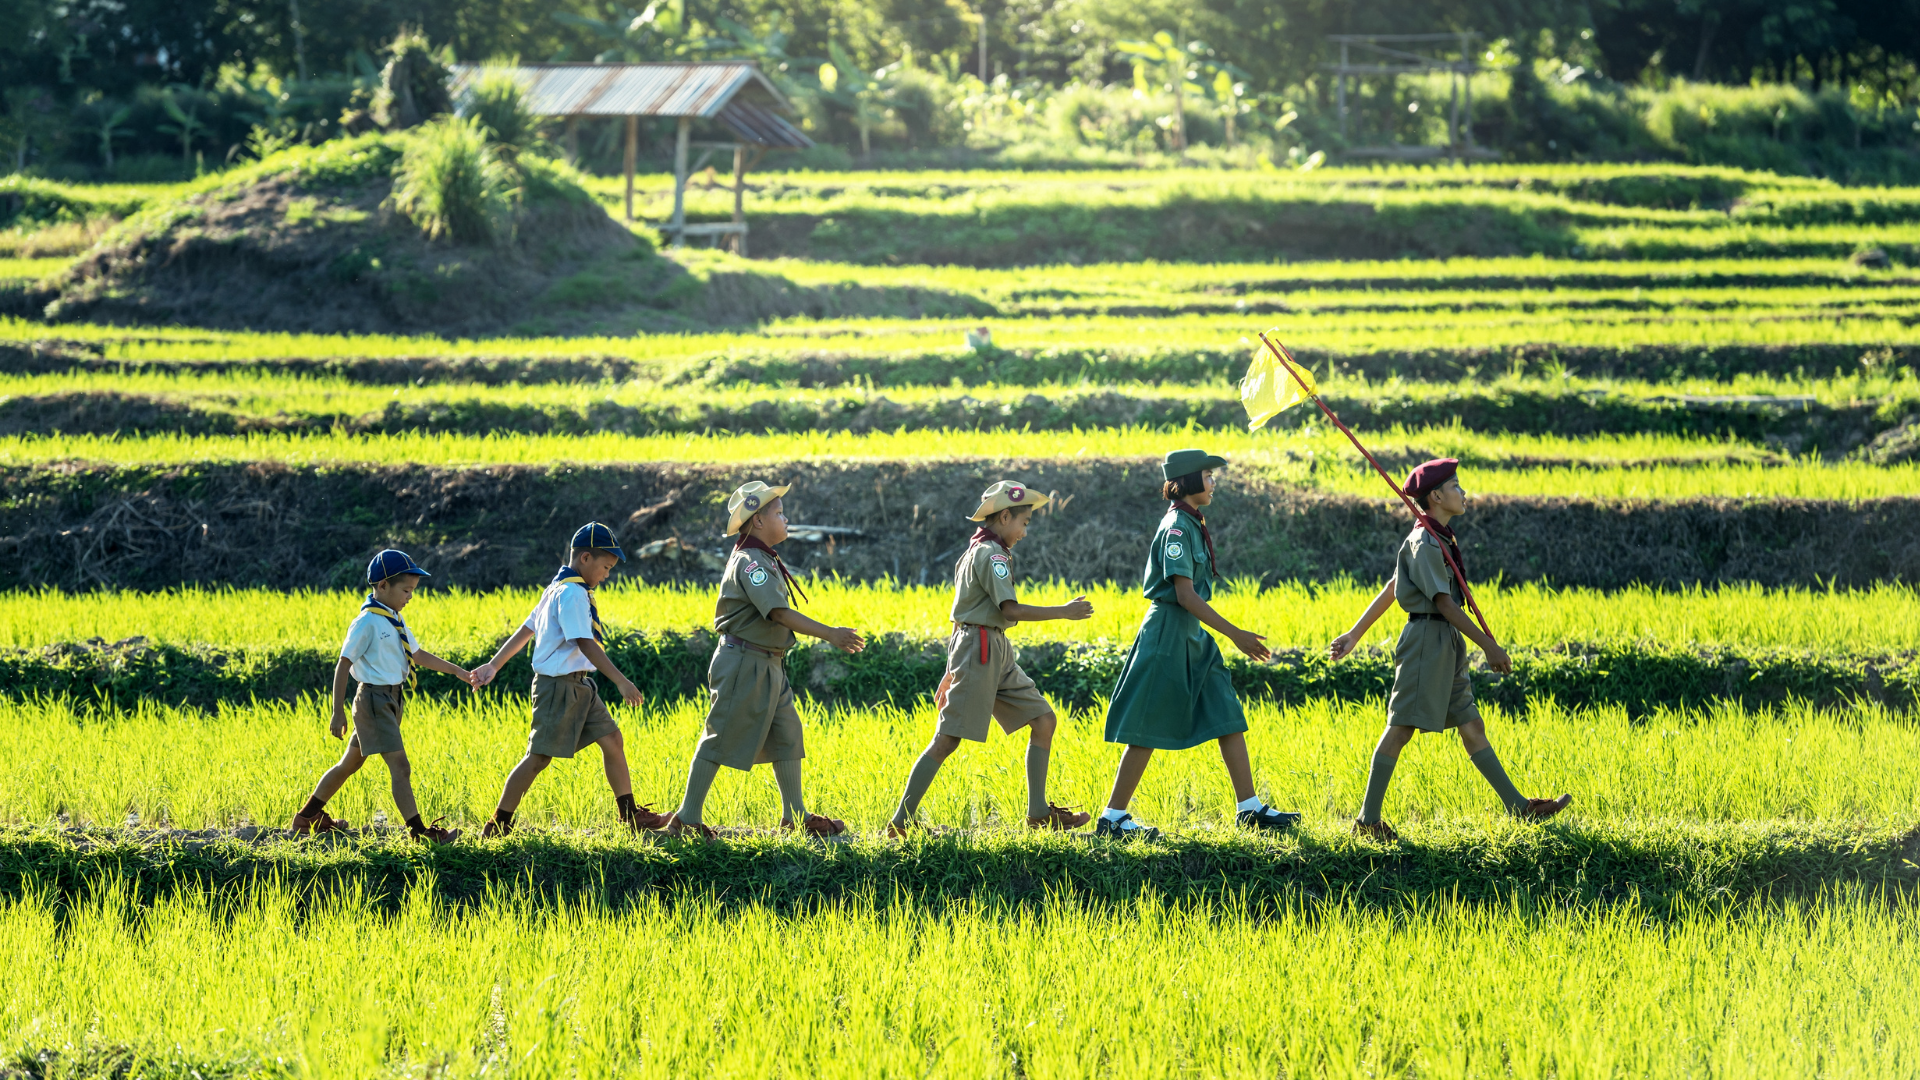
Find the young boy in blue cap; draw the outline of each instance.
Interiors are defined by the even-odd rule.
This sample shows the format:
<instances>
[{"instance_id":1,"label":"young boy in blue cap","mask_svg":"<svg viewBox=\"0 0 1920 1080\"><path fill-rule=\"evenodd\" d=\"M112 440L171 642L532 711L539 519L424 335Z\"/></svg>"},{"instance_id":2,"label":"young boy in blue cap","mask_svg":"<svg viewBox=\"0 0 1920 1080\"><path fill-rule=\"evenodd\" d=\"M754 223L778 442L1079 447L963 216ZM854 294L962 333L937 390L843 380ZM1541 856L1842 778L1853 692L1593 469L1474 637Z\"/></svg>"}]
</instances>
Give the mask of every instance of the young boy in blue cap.
<instances>
[{"instance_id":1,"label":"young boy in blue cap","mask_svg":"<svg viewBox=\"0 0 1920 1080\"><path fill-rule=\"evenodd\" d=\"M615 797L618 817L635 831L660 829L668 818L634 802L622 736L592 680L595 669L612 681L627 705L641 706L643 694L612 662L603 649L604 631L592 593L625 557L608 525L591 521L573 534L569 563L560 568L524 623L474 675L475 686L485 686L529 641L533 642L532 726L526 754L510 773L494 816L483 829L483 838L510 834L514 813L532 782L556 757L570 758L591 743L602 749L604 771Z\"/></svg>"},{"instance_id":2,"label":"young boy in blue cap","mask_svg":"<svg viewBox=\"0 0 1920 1080\"><path fill-rule=\"evenodd\" d=\"M1489 741L1471 689L1466 648L1467 641L1482 649L1492 670L1510 672L1511 658L1464 613L1465 593L1447 559L1464 574L1464 564L1450 522L1467 512L1466 495L1457 477L1458 459L1446 458L1427 461L1410 472L1403 489L1426 512L1434 527L1417 523L1398 548L1395 577L1383 587L1353 627L1330 643L1329 658L1336 662L1352 652L1375 622L1397 603L1408 615L1394 648L1395 675L1387 706L1387 725L1374 751L1363 805L1353 827L1355 835L1388 843L1397 842L1397 833L1382 818L1384 797L1401 751L1416 733L1456 729L1470 760L1494 790L1509 814L1524 820L1545 820L1564 810L1573 800L1569 793L1550 800L1523 796L1508 777Z\"/></svg>"},{"instance_id":3,"label":"young boy in blue cap","mask_svg":"<svg viewBox=\"0 0 1920 1080\"><path fill-rule=\"evenodd\" d=\"M441 844L457 839L459 832L423 824L410 783L410 766L400 732L407 683L416 664L472 682L469 671L424 651L400 614L420 582L430 575L402 552L388 548L375 556L368 566L367 579L371 589L344 641L333 679L331 733L336 740L346 735L348 723L344 702L349 676L360 684L352 699L352 736L340 760L323 775L305 806L293 816L289 829L298 836L344 829L347 822L327 816L323 806L371 756L381 756L389 767L393 798L411 834Z\"/></svg>"}]
</instances>

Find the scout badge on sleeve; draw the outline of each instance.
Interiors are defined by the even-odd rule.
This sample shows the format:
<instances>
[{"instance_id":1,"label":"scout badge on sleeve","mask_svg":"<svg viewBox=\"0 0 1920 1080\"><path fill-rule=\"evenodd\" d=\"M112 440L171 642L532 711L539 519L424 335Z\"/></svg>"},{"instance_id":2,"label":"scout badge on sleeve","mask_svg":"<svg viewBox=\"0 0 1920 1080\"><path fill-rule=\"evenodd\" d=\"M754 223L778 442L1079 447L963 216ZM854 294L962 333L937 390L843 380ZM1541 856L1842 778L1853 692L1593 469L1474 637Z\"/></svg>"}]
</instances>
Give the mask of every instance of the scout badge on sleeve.
<instances>
[{"instance_id":1,"label":"scout badge on sleeve","mask_svg":"<svg viewBox=\"0 0 1920 1080\"><path fill-rule=\"evenodd\" d=\"M1280 411L1303 399L1312 400L1333 425L1345 435L1395 494L1405 503L1421 528L1427 530L1440 544L1442 553L1477 623L1491 640L1494 636L1474 598L1451 542L1452 533L1435 522L1384 469L1348 426L1343 423L1318 394L1317 385L1312 376L1277 339L1277 329L1258 334L1266 350L1256 355L1242 384L1243 400L1250 415L1250 429L1258 429ZM1276 365L1297 385L1298 394L1281 395L1269 375L1256 380L1256 374L1263 370L1270 371ZM1248 392L1251 385L1258 391L1258 400ZM1270 405L1274 405L1271 411L1262 412Z\"/></svg>"}]
</instances>

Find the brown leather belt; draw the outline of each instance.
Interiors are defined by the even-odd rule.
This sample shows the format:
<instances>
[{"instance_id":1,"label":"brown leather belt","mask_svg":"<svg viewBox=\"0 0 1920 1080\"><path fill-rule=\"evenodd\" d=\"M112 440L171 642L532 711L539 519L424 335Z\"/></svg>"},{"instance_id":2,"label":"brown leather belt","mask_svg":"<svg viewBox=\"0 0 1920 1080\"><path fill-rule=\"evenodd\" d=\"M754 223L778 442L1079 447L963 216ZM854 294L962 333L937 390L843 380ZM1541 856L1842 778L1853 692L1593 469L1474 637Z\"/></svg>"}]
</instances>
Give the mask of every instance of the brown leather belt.
<instances>
[{"instance_id":1,"label":"brown leather belt","mask_svg":"<svg viewBox=\"0 0 1920 1080\"><path fill-rule=\"evenodd\" d=\"M730 634L725 634L720 637L722 645L728 647L741 648L757 652L776 659L783 659L787 650L776 650L763 647Z\"/></svg>"}]
</instances>

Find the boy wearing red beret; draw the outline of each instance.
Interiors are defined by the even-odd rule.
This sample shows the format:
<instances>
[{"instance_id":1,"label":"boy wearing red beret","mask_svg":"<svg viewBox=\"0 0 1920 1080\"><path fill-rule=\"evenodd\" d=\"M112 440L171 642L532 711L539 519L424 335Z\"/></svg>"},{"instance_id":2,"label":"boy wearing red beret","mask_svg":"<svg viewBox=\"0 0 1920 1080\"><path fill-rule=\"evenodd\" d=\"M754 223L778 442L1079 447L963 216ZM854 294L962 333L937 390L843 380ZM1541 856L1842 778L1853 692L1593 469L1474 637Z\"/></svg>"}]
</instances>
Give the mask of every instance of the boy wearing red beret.
<instances>
[{"instance_id":1,"label":"boy wearing red beret","mask_svg":"<svg viewBox=\"0 0 1920 1080\"><path fill-rule=\"evenodd\" d=\"M1335 662L1349 654L1391 604L1396 603L1408 614L1394 651L1395 675L1389 699L1387 724L1374 753L1363 807L1353 826L1355 834L1393 843L1398 835L1381 817L1385 792L1402 749L1417 732L1457 729L1468 756L1514 817L1542 821L1566 808L1573 796L1544 799L1523 797L1510 781L1485 735L1484 724L1473 698L1467 667L1466 641L1482 648L1493 671L1511 672L1511 658L1463 612L1464 584L1455 577L1441 546L1464 575L1459 548L1449 522L1466 512L1465 493L1458 480L1456 458L1431 460L1412 470L1403 489L1425 510L1434 527L1417 524L1399 547L1394 579L1383 587L1354 626L1331 643L1328 655Z\"/></svg>"}]
</instances>

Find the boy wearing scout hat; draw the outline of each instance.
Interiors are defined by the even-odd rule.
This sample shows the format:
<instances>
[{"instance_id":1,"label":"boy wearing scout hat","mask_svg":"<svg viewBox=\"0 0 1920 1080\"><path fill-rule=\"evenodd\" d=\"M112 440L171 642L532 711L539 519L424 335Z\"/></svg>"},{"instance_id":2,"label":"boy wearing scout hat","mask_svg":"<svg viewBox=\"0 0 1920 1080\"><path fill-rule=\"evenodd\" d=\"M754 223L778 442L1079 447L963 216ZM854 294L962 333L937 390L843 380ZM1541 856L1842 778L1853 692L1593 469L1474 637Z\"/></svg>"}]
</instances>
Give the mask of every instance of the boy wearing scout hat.
<instances>
[{"instance_id":1,"label":"boy wearing scout hat","mask_svg":"<svg viewBox=\"0 0 1920 1080\"><path fill-rule=\"evenodd\" d=\"M440 844L458 839L458 832L424 824L418 812L400 728L405 700L405 684L411 681L415 664L471 682L471 672L424 651L400 614L420 582L430 575L402 552L388 548L374 557L366 571L370 590L342 645L333 680L330 732L336 739L344 737L349 723L343 703L349 676L359 684L352 700L352 735L340 760L323 775L306 804L293 817L289 830L300 835L345 829L347 822L327 816L323 806L371 756L382 756L389 768L393 798L411 834Z\"/></svg>"},{"instance_id":2,"label":"boy wearing scout hat","mask_svg":"<svg viewBox=\"0 0 1920 1080\"><path fill-rule=\"evenodd\" d=\"M934 737L911 770L907 785L888 829L888 836L903 836L922 799L944 761L965 740L985 742L993 719L1008 733L1029 726L1026 772L1028 793L1027 824L1036 829L1068 830L1084 825L1090 816L1050 803L1045 795L1051 743L1057 724L1055 713L1017 662L1018 654L1005 635L1006 628L1018 622L1089 618L1094 608L1083 596L1064 605L1042 607L1019 603L1012 583L1011 548L1027 535L1033 511L1047 504L1050 498L1017 481L1001 481L987 488L970 520L981 523L956 565L946 672L935 699L940 716Z\"/></svg>"},{"instance_id":3,"label":"boy wearing scout hat","mask_svg":"<svg viewBox=\"0 0 1920 1080\"><path fill-rule=\"evenodd\" d=\"M1257 795L1245 739L1248 723L1209 627L1227 637L1242 652L1259 662L1271 656L1262 636L1235 627L1208 603L1219 569L1204 510L1212 502L1216 485L1214 472L1227 462L1198 448L1169 452L1163 463L1162 497L1170 501L1152 542L1143 576L1143 593L1152 602L1125 660L1110 701L1105 738L1126 745L1108 802L1096 827L1096 835L1117 839L1156 839L1158 830L1135 822L1126 809L1154 751L1185 749L1216 740L1236 795L1236 824L1260 830L1278 830L1294 826L1300 815L1268 807Z\"/></svg>"},{"instance_id":4,"label":"boy wearing scout hat","mask_svg":"<svg viewBox=\"0 0 1920 1080\"><path fill-rule=\"evenodd\" d=\"M590 744L600 745L605 775L615 796L618 818L635 831L658 829L667 818L634 801L622 736L591 676L596 669L614 683L626 704L638 707L645 700L636 686L616 667L604 651L604 628L592 593L625 557L608 525L592 521L573 533L569 563L561 566L525 621L486 664L475 670L475 686L485 686L530 640L533 644L532 723L526 754L507 777L496 812L483 829L483 838L510 834L515 810L534 780L556 757L570 758Z\"/></svg>"},{"instance_id":5,"label":"boy wearing scout hat","mask_svg":"<svg viewBox=\"0 0 1920 1080\"><path fill-rule=\"evenodd\" d=\"M710 707L690 768L684 801L664 826L668 834L713 839L713 830L703 822L704 802L721 765L748 772L757 763L771 763L781 797L783 828L799 828L812 837L842 834L845 822L805 810L802 786L803 731L783 662L798 633L818 638L849 654L864 649L863 637L850 627L829 627L793 610L791 593L805 597L775 549L789 534L782 498L792 485L774 487L756 480L740 487L729 497L726 536L738 536L721 580L714 623L720 639L711 660L708 679Z\"/></svg>"},{"instance_id":6,"label":"boy wearing scout hat","mask_svg":"<svg viewBox=\"0 0 1920 1080\"><path fill-rule=\"evenodd\" d=\"M1553 800L1523 797L1510 781L1485 735L1484 724L1472 696L1465 642L1470 641L1485 652L1490 669L1510 672L1511 658L1462 611L1465 590L1448 565L1447 554L1464 574L1464 565L1450 521L1466 512L1465 493L1458 480L1456 458L1430 460L1411 471L1403 490L1424 509L1433 527L1418 523L1400 545L1393 580L1383 587L1353 627L1330 643L1329 656L1336 661L1349 654L1388 607L1397 602L1408 616L1394 649L1395 675L1387 707L1387 725L1374 752L1363 807L1354 824L1354 834L1392 843L1398 836L1381 818L1384 796L1401 751L1417 732L1457 729L1468 756L1514 817L1543 821L1571 804L1570 793Z\"/></svg>"}]
</instances>

